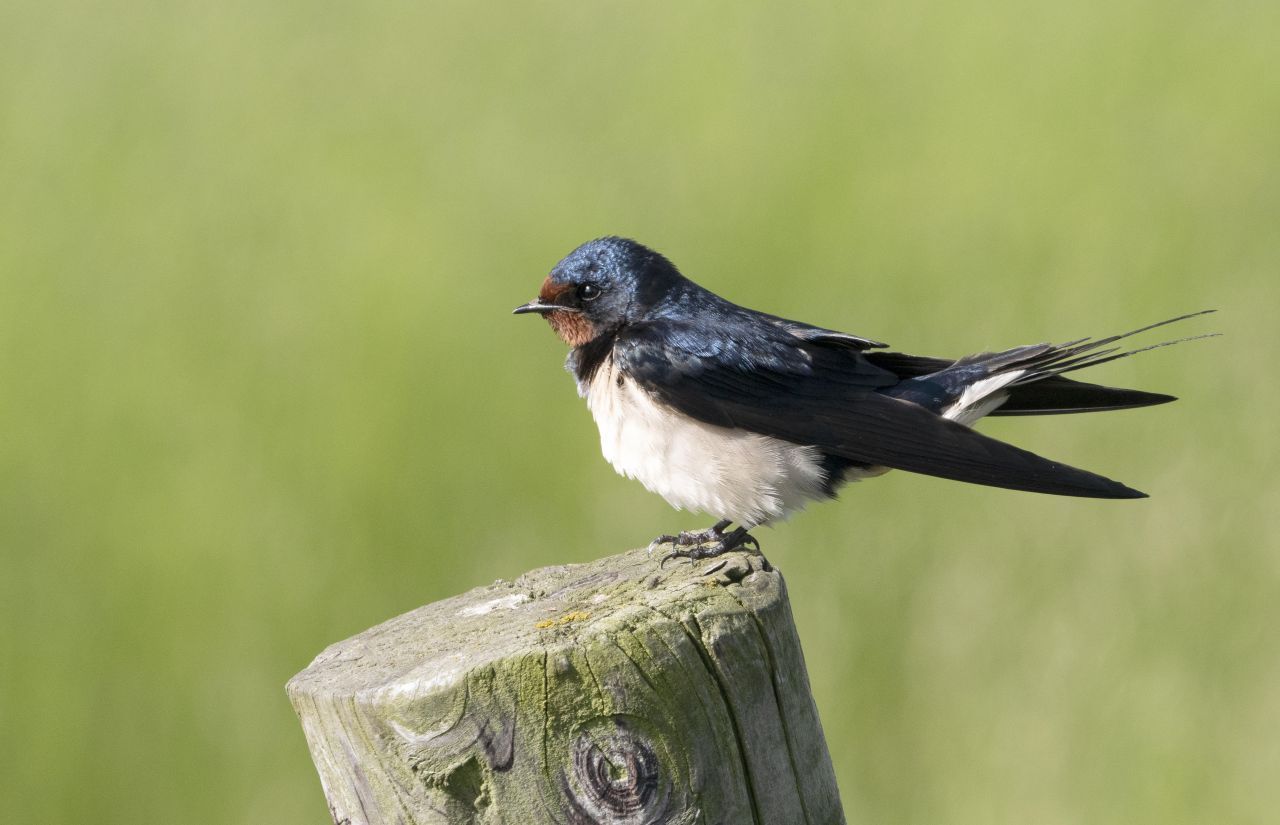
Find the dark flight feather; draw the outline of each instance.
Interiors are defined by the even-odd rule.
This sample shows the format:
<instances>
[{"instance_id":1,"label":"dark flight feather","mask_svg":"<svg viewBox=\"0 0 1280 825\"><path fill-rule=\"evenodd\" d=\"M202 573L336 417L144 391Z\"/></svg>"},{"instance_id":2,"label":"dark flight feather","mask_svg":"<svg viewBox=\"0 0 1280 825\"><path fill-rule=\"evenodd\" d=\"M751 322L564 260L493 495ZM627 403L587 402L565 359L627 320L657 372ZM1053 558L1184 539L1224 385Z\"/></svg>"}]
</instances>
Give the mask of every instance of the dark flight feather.
<instances>
[{"instance_id":1,"label":"dark flight feather","mask_svg":"<svg viewBox=\"0 0 1280 825\"><path fill-rule=\"evenodd\" d=\"M1085 338L1058 345L1042 344L1016 348L1002 353L986 353L968 356L957 361L887 352L869 352L865 355L871 362L899 375L909 383L898 393L905 396L911 392L924 393L928 385L936 385L938 390L958 397L966 385L983 377L1014 369L1026 369L1028 373L1008 387L1009 399L989 415L996 416L1057 414L1128 409L1165 403L1176 400L1174 396L1082 382L1067 378L1062 374L1090 367L1165 346L1210 337L1216 334L1191 336L1125 351L1107 345L1152 329L1212 312L1205 310L1172 318L1125 333L1096 340Z\"/></svg>"},{"instance_id":2,"label":"dark flight feather","mask_svg":"<svg viewBox=\"0 0 1280 825\"><path fill-rule=\"evenodd\" d=\"M988 416L1002 416L1064 414L1131 409L1167 403L1177 399L1171 395L1083 382L1061 376L1051 376L1032 383L1009 388L1009 399ZM955 362L945 359L890 352L872 352L865 355L871 362L907 379L930 375L945 370Z\"/></svg>"}]
</instances>

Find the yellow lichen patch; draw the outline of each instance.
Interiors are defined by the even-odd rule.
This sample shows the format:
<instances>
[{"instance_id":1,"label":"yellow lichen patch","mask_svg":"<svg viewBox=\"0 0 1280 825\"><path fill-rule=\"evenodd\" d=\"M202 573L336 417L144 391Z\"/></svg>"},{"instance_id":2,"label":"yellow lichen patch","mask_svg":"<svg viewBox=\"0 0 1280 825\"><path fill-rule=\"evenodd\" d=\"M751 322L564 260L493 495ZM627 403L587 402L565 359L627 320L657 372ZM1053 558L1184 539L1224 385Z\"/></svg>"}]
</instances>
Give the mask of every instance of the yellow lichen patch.
<instances>
[{"instance_id":1,"label":"yellow lichen patch","mask_svg":"<svg viewBox=\"0 0 1280 825\"><path fill-rule=\"evenodd\" d=\"M566 625L572 622L586 620L592 615L586 611L572 611L562 615L557 619L547 619L541 620L535 623L536 629L544 629L560 625Z\"/></svg>"}]
</instances>

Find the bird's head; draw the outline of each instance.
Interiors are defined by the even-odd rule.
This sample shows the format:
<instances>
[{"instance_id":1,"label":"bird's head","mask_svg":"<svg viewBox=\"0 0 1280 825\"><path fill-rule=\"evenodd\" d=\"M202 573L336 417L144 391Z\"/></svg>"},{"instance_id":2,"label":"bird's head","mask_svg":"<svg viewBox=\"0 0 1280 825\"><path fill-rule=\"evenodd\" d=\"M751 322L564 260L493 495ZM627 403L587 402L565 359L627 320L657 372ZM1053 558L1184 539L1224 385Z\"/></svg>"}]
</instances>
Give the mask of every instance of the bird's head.
<instances>
[{"instance_id":1,"label":"bird's head","mask_svg":"<svg viewBox=\"0 0 1280 825\"><path fill-rule=\"evenodd\" d=\"M557 264L543 282L537 299L514 309L514 314L533 313L543 314L559 337L571 346L578 347L642 318L678 284L685 281L672 264L660 254L634 241L617 237L605 237L581 245Z\"/></svg>"}]
</instances>

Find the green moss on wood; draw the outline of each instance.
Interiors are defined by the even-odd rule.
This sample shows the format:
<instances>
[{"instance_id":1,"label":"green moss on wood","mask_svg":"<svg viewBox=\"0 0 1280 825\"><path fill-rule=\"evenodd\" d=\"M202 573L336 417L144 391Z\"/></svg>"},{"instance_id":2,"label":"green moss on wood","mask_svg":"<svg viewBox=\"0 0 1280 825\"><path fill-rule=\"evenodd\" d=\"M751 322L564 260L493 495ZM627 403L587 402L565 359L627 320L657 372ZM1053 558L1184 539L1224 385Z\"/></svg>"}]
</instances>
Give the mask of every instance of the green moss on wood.
<instances>
[{"instance_id":1,"label":"green moss on wood","mask_svg":"<svg viewBox=\"0 0 1280 825\"><path fill-rule=\"evenodd\" d=\"M831 766L811 697L781 575L762 568L760 557L739 553L703 565L659 565L642 549L588 564L547 568L420 608L330 647L288 685L337 823L389 823L752 823L843 823Z\"/></svg>"}]
</instances>

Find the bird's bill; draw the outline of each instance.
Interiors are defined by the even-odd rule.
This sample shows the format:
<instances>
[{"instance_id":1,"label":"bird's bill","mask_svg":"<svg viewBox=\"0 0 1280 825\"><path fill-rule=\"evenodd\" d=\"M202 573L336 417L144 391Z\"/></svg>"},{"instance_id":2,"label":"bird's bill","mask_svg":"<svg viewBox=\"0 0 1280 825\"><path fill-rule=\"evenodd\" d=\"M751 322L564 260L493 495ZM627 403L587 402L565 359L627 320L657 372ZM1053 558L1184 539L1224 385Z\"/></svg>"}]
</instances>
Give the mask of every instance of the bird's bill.
<instances>
[{"instance_id":1,"label":"bird's bill","mask_svg":"<svg viewBox=\"0 0 1280 825\"><path fill-rule=\"evenodd\" d=\"M518 306L513 310L513 314L518 314L533 313L544 314L557 311L572 312L580 312L578 308L551 303L546 303L539 299L534 300L522 305Z\"/></svg>"}]
</instances>

